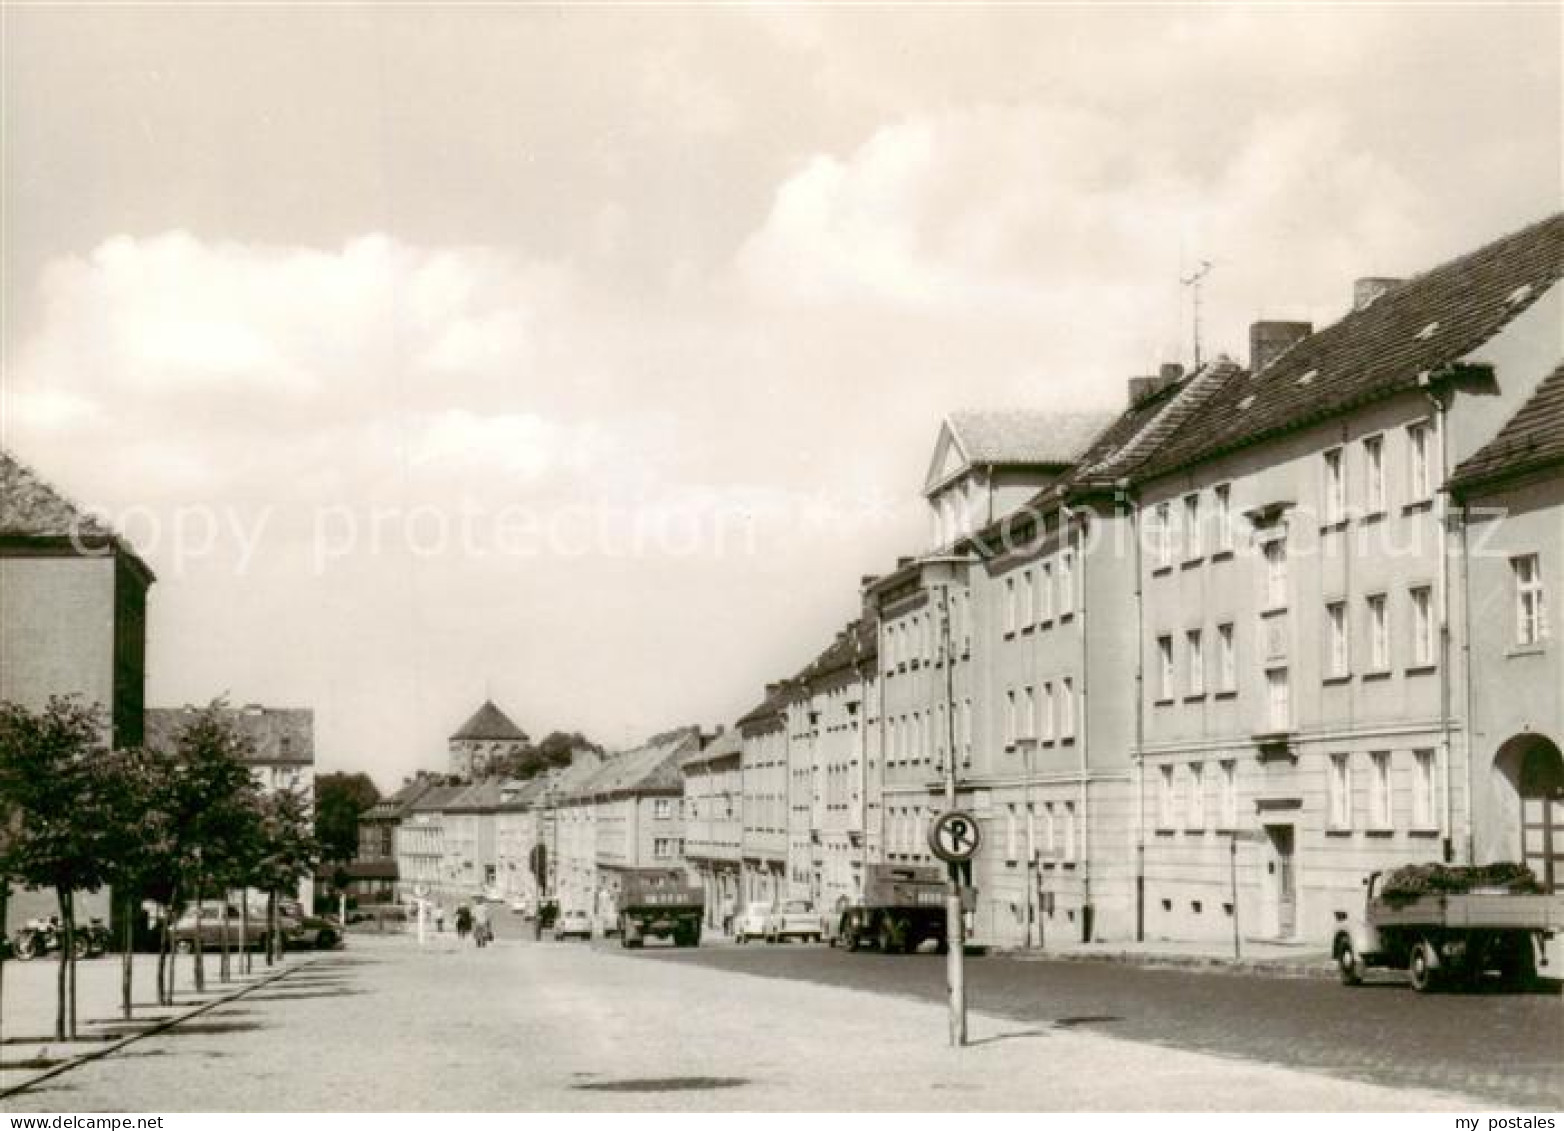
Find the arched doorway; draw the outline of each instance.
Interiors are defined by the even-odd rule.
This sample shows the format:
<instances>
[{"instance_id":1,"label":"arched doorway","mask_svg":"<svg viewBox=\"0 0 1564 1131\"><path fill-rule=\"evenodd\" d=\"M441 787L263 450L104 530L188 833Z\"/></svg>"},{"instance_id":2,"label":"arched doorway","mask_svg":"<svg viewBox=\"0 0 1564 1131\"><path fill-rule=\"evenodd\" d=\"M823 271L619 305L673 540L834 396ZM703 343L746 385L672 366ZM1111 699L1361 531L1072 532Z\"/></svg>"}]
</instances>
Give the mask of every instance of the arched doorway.
<instances>
[{"instance_id":1,"label":"arched doorway","mask_svg":"<svg viewBox=\"0 0 1564 1131\"><path fill-rule=\"evenodd\" d=\"M1525 735L1512 739L1502 747L1498 761L1504 774L1514 785L1519 803L1519 837L1522 860L1549 891L1564 890L1564 757L1555 743L1540 735Z\"/></svg>"}]
</instances>

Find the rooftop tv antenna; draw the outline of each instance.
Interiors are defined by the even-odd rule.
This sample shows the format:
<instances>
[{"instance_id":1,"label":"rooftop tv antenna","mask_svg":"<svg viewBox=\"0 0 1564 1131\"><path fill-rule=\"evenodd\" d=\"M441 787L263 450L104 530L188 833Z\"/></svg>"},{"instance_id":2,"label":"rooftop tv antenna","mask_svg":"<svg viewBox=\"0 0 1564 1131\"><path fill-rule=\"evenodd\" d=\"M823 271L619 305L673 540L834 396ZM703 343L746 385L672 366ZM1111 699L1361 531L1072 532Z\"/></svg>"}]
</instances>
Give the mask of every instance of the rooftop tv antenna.
<instances>
[{"instance_id":1,"label":"rooftop tv antenna","mask_svg":"<svg viewBox=\"0 0 1564 1131\"><path fill-rule=\"evenodd\" d=\"M1201 346L1201 289L1202 281L1212 268L1213 264L1207 260L1200 260L1196 269L1188 275L1180 278L1181 285L1190 288L1192 297L1193 361L1193 368L1198 371L1202 363Z\"/></svg>"}]
</instances>

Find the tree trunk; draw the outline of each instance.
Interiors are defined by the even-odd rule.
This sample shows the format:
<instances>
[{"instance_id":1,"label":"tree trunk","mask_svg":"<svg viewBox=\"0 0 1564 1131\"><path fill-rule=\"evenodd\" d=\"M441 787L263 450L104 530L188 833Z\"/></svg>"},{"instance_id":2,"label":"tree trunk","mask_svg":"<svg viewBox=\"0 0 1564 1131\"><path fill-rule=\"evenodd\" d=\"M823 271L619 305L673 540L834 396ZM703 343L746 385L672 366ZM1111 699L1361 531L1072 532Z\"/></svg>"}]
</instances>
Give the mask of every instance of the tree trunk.
<instances>
[{"instance_id":1,"label":"tree trunk","mask_svg":"<svg viewBox=\"0 0 1564 1131\"><path fill-rule=\"evenodd\" d=\"M269 891L267 897L266 966L273 965L276 955L277 913L277 899L275 891Z\"/></svg>"},{"instance_id":2,"label":"tree trunk","mask_svg":"<svg viewBox=\"0 0 1564 1131\"><path fill-rule=\"evenodd\" d=\"M64 946L67 956L67 1030L69 1039L73 1041L77 1039L77 982L76 931L74 891L68 897L67 910L64 919Z\"/></svg>"},{"instance_id":3,"label":"tree trunk","mask_svg":"<svg viewBox=\"0 0 1564 1131\"><path fill-rule=\"evenodd\" d=\"M69 946L61 944L59 952L56 987L56 1017L55 1034L56 1040L63 1043L66 1039L66 1005L69 950ZM70 895L64 890L57 887L56 891L63 931Z\"/></svg>"},{"instance_id":4,"label":"tree trunk","mask_svg":"<svg viewBox=\"0 0 1564 1131\"><path fill-rule=\"evenodd\" d=\"M128 891L121 897L122 905L122 959L121 982L122 1014L125 1020L131 1020L133 1012L133 961L135 916L137 911L136 892Z\"/></svg>"},{"instance_id":5,"label":"tree trunk","mask_svg":"<svg viewBox=\"0 0 1564 1131\"><path fill-rule=\"evenodd\" d=\"M193 970L195 991L199 993L205 991L204 949L203 945L204 921L204 901L203 886L198 882L197 886L195 926L193 934Z\"/></svg>"},{"instance_id":6,"label":"tree trunk","mask_svg":"<svg viewBox=\"0 0 1564 1131\"><path fill-rule=\"evenodd\" d=\"M3 1049L4 985L4 968L6 957L6 948L4 939L0 939L0 1049ZM0 876L0 933L3 933L5 923L8 921L8 912L10 889L9 879Z\"/></svg>"},{"instance_id":7,"label":"tree trunk","mask_svg":"<svg viewBox=\"0 0 1564 1131\"><path fill-rule=\"evenodd\" d=\"M224 901L220 913L221 935L221 950L219 962L219 980L226 984L230 978L230 942L228 908L228 892L226 887L221 895Z\"/></svg>"},{"instance_id":8,"label":"tree trunk","mask_svg":"<svg viewBox=\"0 0 1564 1131\"><path fill-rule=\"evenodd\" d=\"M248 887L243 892L240 911L241 917L241 972L246 975L252 973L252 963L250 943L250 933Z\"/></svg>"}]
</instances>

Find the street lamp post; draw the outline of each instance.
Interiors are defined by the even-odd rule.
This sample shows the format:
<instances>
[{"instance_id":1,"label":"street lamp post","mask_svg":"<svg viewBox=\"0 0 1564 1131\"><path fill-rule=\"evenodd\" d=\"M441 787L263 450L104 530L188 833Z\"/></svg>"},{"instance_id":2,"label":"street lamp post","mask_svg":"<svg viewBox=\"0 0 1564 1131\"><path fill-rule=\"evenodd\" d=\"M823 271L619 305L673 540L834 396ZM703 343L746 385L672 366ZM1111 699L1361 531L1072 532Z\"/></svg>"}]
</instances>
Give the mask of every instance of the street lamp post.
<instances>
[{"instance_id":1,"label":"street lamp post","mask_svg":"<svg viewBox=\"0 0 1564 1131\"><path fill-rule=\"evenodd\" d=\"M961 557L931 557L920 561L920 578L925 587L937 588L940 596L941 630L941 649L944 672L945 717L947 726L947 744L944 781L945 813L956 812L958 791L956 705L954 690L955 651L951 631L951 589L969 559ZM964 958L965 930L961 896L961 866L953 862L948 864L948 880L946 898L947 981L949 1001L950 1045L961 1048L967 1041Z\"/></svg>"}]
</instances>

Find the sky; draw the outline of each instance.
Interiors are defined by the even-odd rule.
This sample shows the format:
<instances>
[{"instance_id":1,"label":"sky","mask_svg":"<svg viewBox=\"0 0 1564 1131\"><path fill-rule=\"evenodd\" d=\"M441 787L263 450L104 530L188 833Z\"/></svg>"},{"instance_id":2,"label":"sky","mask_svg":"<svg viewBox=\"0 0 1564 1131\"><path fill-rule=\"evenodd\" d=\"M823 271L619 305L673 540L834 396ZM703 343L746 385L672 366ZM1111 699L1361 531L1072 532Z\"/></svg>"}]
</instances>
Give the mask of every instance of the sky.
<instances>
[{"instance_id":1,"label":"sky","mask_svg":"<svg viewBox=\"0 0 1564 1131\"><path fill-rule=\"evenodd\" d=\"M158 575L149 607L148 703L231 701L314 707L319 769L367 770L386 788L416 768L445 765L445 739L487 695L533 735L575 729L613 747L686 723L731 723L859 612L858 580L924 547L921 486L942 415L957 408L1121 409L1127 377L1192 357L1189 275L1203 261L1202 348L1243 359L1248 323L1261 317L1331 322L1347 311L1354 277L1412 274L1557 210L1564 195L1560 7L1371 5L1321 7L649 6L3 8L3 169L0 173L0 442L128 537Z\"/></svg>"}]
</instances>

